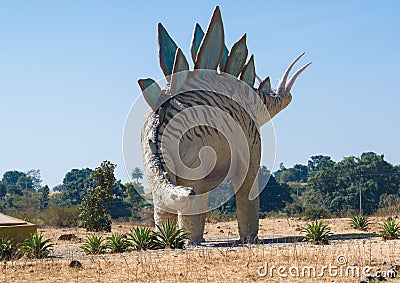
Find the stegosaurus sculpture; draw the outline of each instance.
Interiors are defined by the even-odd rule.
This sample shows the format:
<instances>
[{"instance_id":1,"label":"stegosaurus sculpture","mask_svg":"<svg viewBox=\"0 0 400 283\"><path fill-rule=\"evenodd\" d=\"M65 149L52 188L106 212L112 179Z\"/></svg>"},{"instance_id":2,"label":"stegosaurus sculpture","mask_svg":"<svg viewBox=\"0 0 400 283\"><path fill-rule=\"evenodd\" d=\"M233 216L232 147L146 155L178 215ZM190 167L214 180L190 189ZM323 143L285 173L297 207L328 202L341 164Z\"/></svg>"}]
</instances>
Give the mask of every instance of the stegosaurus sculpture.
<instances>
[{"instance_id":1,"label":"stegosaurus sculpture","mask_svg":"<svg viewBox=\"0 0 400 283\"><path fill-rule=\"evenodd\" d=\"M163 89L151 78L138 80L145 99L151 108L145 115L142 130L142 145L145 173L153 194L155 224L170 220L178 220L179 226L188 230L192 242L197 243L203 240L203 235L208 193L223 181L230 179L235 189L237 204L237 212L240 240L254 240L258 233L259 205L257 178L261 155L261 142L259 127L266 123L289 104L292 97L290 91L296 79L310 63L302 67L288 80L288 75L294 65L304 53L299 56L288 68L275 90L271 86L269 77L259 82L258 88L254 87L256 76L253 54L247 62L248 52L245 35L234 44L230 51L225 45L223 25L219 7L216 7L205 34L198 23L195 27L190 53L194 63L194 71L189 71L189 62L162 25L158 24L158 38L160 66L166 78L167 84Z\"/></svg>"}]
</instances>

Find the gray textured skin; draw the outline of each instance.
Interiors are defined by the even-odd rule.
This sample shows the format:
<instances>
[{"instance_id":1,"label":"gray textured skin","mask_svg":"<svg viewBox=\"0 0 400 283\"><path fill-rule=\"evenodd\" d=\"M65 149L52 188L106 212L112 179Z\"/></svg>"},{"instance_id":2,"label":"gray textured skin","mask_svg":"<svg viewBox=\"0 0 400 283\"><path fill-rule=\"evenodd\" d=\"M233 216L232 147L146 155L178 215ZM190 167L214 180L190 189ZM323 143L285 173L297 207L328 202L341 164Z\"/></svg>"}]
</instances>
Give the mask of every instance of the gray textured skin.
<instances>
[{"instance_id":1,"label":"gray textured skin","mask_svg":"<svg viewBox=\"0 0 400 283\"><path fill-rule=\"evenodd\" d=\"M167 168L161 164L159 154L155 154L151 151L148 140L157 140L160 124L157 112L149 109L145 116L142 131L142 143L144 166L146 176L152 191L155 210L154 213L155 223L159 224L168 219L174 220L178 219L179 226L188 230L191 242L196 243L203 241L203 236L205 220L205 213L200 213L206 210L207 197L194 201L191 196L202 194L209 191L223 181L230 163L229 154L225 153L229 145L215 135L204 135L201 140L188 141L182 136L181 156L185 156L185 152L193 149L198 152L206 143L216 151L218 161L214 169L222 178L217 178L218 174L212 174L200 180L194 181L180 178L174 174ZM248 197L253 186L257 187L256 179L261 157L261 143L258 128L269 121L291 102L292 96L287 86L292 85L293 79L287 83L284 75L276 91L272 90L269 94L261 93L258 89L249 94L259 96L258 102L265 103L269 116L261 111L266 108L256 105L250 105L254 115L256 126L253 130L246 128L250 119L238 121L246 134L247 142L251 146L249 167L244 182L234 179L238 172L246 172L248 166L239 159L235 161L236 171L228 177L232 180L236 193L238 222L240 239L244 241L256 239L258 231L259 200L257 196L254 200ZM198 155L184 164L190 167L196 167L199 162ZM196 206L199 211L199 215L185 215L188 210L192 210ZM293 77L294 79L306 67L302 67ZM254 99L242 95L243 99L251 101ZM243 152L242 148L236 148L237 153ZM174 156L177 165L179 156ZM178 99L179 95L171 99L173 101ZM287 73L291 70L289 66Z\"/></svg>"},{"instance_id":2,"label":"gray textured skin","mask_svg":"<svg viewBox=\"0 0 400 283\"><path fill-rule=\"evenodd\" d=\"M257 175L261 156L261 139L258 129L263 125L288 106L292 98L290 91L295 80L310 63L301 68L288 80L288 76L294 64L299 60L303 53L289 66L279 83L276 90L272 89L267 93L252 87L252 91L244 91L243 88L234 86L232 79L223 81L222 85L234 98L239 100L239 105L248 105L247 109L239 107L229 109L235 122L226 127L230 129L236 123L240 129L227 130L227 135L235 142L222 138L213 130L199 138L191 129L185 133L178 142L179 146L179 154L172 153L170 148L162 146L160 141L163 134L162 129L168 125L168 120L159 119L158 107L155 112L150 108L144 118L142 130L142 147L145 173L153 195L155 223L158 225L167 220L178 220L179 228L185 228L190 234L191 242L198 243L204 240L203 236L207 206L207 193L223 181L227 179L231 179L236 194L237 214L240 240L245 241L257 239L258 230L259 206ZM196 180L181 177L182 163L189 168L197 168L202 162L199 157L204 146L210 147L214 150L217 160L211 172L203 178ZM173 105L178 108L187 100L193 99L190 105L208 106L202 102L196 100L196 91L189 96L178 94L168 100L166 104L161 106L168 113L169 105ZM230 99L216 94L217 99L229 107ZM244 133L244 143L236 143L236 137L239 131ZM152 151L149 141L157 145L157 152ZM165 165L165 159L169 157L169 166ZM171 95L166 88L163 94ZM209 115L206 119L213 120L213 115ZM251 197L256 189L257 196ZM224 75L216 72L216 77ZM204 80L211 78L204 75ZM219 122L222 130L225 127ZM211 84L205 81L204 85ZM248 173L243 176L242 172Z\"/></svg>"}]
</instances>

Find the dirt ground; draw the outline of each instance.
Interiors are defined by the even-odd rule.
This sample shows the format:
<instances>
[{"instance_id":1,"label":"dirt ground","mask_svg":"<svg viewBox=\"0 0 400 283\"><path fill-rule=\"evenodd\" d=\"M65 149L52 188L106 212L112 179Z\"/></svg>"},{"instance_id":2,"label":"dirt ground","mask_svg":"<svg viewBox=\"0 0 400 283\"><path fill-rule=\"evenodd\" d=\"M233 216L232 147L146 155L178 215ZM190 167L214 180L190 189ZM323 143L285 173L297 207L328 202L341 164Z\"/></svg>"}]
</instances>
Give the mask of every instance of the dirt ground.
<instances>
[{"instance_id":1,"label":"dirt ground","mask_svg":"<svg viewBox=\"0 0 400 283\"><path fill-rule=\"evenodd\" d=\"M377 237L371 237L359 240L333 240L330 245L320 246L304 243L292 243L253 245L238 247L190 247L184 250L131 251L119 254L85 255L80 248L85 237L91 234L80 228L60 229L44 228L38 230L56 244L50 258L37 260L24 258L14 261L3 262L0 275L0 282L167 282L359 282L364 270L372 276L378 275L377 271L386 276L387 282L400 282L400 275L396 278L389 278L393 273L383 274L392 268L400 268L400 240L384 241ZM260 238L275 236L293 236L301 234L300 228L309 222L298 219L271 219L260 219ZM206 239L221 240L238 236L236 220L231 222L207 223L205 230ZM342 234L361 233L349 227L347 218L341 219L328 219L323 221L331 226L333 234ZM113 224L112 232L127 233L133 226L129 223ZM377 232L383 219L373 218L371 228L367 233ZM72 260L79 260L83 268L72 268L68 266ZM60 235L73 234L78 238L70 240L59 240ZM110 233L103 233L104 237L110 236Z\"/></svg>"}]
</instances>

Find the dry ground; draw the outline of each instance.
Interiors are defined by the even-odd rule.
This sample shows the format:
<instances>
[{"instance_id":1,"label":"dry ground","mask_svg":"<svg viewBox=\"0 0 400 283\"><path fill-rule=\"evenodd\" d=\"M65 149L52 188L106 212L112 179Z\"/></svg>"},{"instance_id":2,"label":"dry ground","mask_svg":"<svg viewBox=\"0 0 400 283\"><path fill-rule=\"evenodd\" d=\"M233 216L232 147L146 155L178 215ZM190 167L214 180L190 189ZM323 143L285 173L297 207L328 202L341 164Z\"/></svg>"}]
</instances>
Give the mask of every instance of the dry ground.
<instances>
[{"instance_id":1,"label":"dry ground","mask_svg":"<svg viewBox=\"0 0 400 283\"><path fill-rule=\"evenodd\" d=\"M400 240L383 242L380 238L371 238L363 240L354 240L332 241L330 245L319 246L302 243L255 245L240 247L226 247L222 248L194 247L183 250L165 250L138 252L133 251L120 254L109 254L90 256L83 254L80 250L81 243L74 241L64 241L58 240L59 235L72 233L83 239L90 234L81 229L59 229L45 228L39 230L48 238L52 238L56 244L51 258L39 260L25 259L3 263L0 276L0 282L165 282L355 282L359 282L359 276L353 277L351 269L362 272L363 266L370 266L372 271L387 271L391 265L400 265ZM277 235L300 235L299 229L308 222L295 219L262 219L260 223L260 236ZM237 237L237 224L234 222L208 223L205 230L207 238ZM358 233L358 231L350 228L346 219L330 219L324 221L331 225L333 233ZM113 232L127 233L133 227L130 223L113 224ZM374 218L370 232L378 232L378 225L383 219ZM69 263L76 258L83 264L82 268L70 268ZM346 259L344 264L337 263L339 255L341 260ZM288 277L283 277L278 274L278 267L282 268L280 272ZM388 282L400 282L400 279L388 279ZM348 273L345 272L350 265Z\"/></svg>"}]
</instances>

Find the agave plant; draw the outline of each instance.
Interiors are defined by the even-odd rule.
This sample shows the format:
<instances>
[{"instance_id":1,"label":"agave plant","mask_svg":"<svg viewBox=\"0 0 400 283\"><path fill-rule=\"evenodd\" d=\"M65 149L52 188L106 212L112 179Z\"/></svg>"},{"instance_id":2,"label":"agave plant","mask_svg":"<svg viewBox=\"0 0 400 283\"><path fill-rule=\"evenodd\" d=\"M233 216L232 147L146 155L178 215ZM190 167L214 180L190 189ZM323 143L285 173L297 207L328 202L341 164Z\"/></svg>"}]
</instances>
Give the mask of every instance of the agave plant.
<instances>
[{"instance_id":1,"label":"agave plant","mask_svg":"<svg viewBox=\"0 0 400 283\"><path fill-rule=\"evenodd\" d=\"M43 238L43 234L36 232L32 233L28 239L22 243L21 249L20 249L22 253L26 254L28 257L37 258L42 258L47 257L50 252L52 251L54 244L51 243L51 239L45 239Z\"/></svg>"},{"instance_id":2,"label":"agave plant","mask_svg":"<svg viewBox=\"0 0 400 283\"><path fill-rule=\"evenodd\" d=\"M129 234L128 235L128 242L129 240L131 246L136 250L143 250L155 248L154 244L154 240L156 235L149 227L143 227L139 226L134 228L133 228Z\"/></svg>"},{"instance_id":3,"label":"agave plant","mask_svg":"<svg viewBox=\"0 0 400 283\"><path fill-rule=\"evenodd\" d=\"M188 238L189 234L187 233L185 229L179 229L176 222L168 220L160 225L156 225L157 231L154 239L155 247L161 248L182 249L184 246L185 242Z\"/></svg>"},{"instance_id":4,"label":"agave plant","mask_svg":"<svg viewBox=\"0 0 400 283\"><path fill-rule=\"evenodd\" d=\"M400 227L399 223L397 223L392 219L390 218L382 224L381 229L378 234L379 236L383 238L383 240L388 240L399 239L400 237Z\"/></svg>"},{"instance_id":5,"label":"agave plant","mask_svg":"<svg viewBox=\"0 0 400 283\"><path fill-rule=\"evenodd\" d=\"M316 221L310 224L308 224L300 230L304 233L303 237L303 241L309 242L313 244L317 244L319 245L323 244L327 244L329 243L329 239L332 235L330 227L321 221L316 220Z\"/></svg>"},{"instance_id":6,"label":"agave plant","mask_svg":"<svg viewBox=\"0 0 400 283\"><path fill-rule=\"evenodd\" d=\"M81 249L87 254L99 254L103 252L105 247L104 248L103 242L104 244L104 238L103 240L102 236L90 235L91 236L87 236L85 243L81 246Z\"/></svg>"},{"instance_id":7,"label":"agave plant","mask_svg":"<svg viewBox=\"0 0 400 283\"><path fill-rule=\"evenodd\" d=\"M10 260L16 252L17 250L14 244L14 240L13 238L7 239L9 238L0 238L0 260Z\"/></svg>"},{"instance_id":8,"label":"agave plant","mask_svg":"<svg viewBox=\"0 0 400 283\"><path fill-rule=\"evenodd\" d=\"M115 233L111 235L111 236L107 241L105 245L106 248L111 249L109 250L113 253L121 253L127 250L129 243L125 235L119 233Z\"/></svg>"},{"instance_id":9,"label":"agave plant","mask_svg":"<svg viewBox=\"0 0 400 283\"><path fill-rule=\"evenodd\" d=\"M353 216L349 222L352 228L364 231L367 231L370 224L370 222L368 216L362 215L355 215L357 216Z\"/></svg>"}]
</instances>

